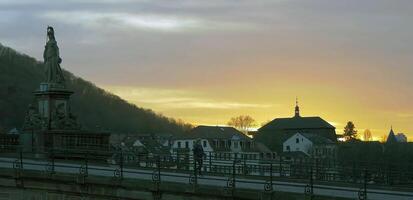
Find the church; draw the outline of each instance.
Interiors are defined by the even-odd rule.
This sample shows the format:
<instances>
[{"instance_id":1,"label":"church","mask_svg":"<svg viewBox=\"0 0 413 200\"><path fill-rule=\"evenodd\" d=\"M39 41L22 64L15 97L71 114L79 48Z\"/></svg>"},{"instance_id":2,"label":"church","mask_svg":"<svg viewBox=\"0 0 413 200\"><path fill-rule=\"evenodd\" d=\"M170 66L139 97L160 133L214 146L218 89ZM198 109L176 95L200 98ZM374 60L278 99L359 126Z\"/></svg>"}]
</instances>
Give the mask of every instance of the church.
<instances>
[{"instance_id":1,"label":"church","mask_svg":"<svg viewBox=\"0 0 413 200\"><path fill-rule=\"evenodd\" d=\"M109 150L109 141L110 133L90 131L83 130L77 120L77 117L71 112L70 101L70 97L74 92L68 89L60 65L62 61L59 55L59 51L52 27L48 27L47 32L48 40L46 44L43 56L44 58L44 65L46 69L46 74L44 82L40 83L38 89L34 91L35 103L29 106L22 129L22 134L20 138L20 144L24 147L23 152L31 152L36 155L40 155L53 152L54 156L64 155L66 157L83 157L86 153L95 152L103 152Z\"/></svg>"},{"instance_id":2,"label":"church","mask_svg":"<svg viewBox=\"0 0 413 200\"><path fill-rule=\"evenodd\" d=\"M263 143L273 151L282 152L283 148L283 142L292 136L297 133L307 134L314 134L328 139L335 142L337 141L335 127L333 126L323 119L317 116L315 117L302 117L300 114L300 109L296 100L295 112L294 116L289 118L277 118L271 121L258 129L258 133L255 137L256 140Z\"/></svg>"}]
</instances>

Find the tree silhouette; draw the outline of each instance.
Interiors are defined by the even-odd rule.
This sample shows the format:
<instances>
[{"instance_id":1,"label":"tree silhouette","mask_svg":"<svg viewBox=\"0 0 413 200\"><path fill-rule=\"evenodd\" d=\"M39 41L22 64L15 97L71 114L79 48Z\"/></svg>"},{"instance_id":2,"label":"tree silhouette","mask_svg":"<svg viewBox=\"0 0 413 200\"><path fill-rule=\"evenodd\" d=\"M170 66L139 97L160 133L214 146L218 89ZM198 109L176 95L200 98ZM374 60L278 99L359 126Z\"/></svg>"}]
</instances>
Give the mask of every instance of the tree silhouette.
<instances>
[{"instance_id":1,"label":"tree silhouette","mask_svg":"<svg viewBox=\"0 0 413 200\"><path fill-rule=\"evenodd\" d=\"M242 131L246 133L251 127L255 125L255 121L251 116L247 115L242 115L235 117L231 118L229 122L227 124L231 126L233 126L241 131Z\"/></svg>"},{"instance_id":2,"label":"tree silhouette","mask_svg":"<svg viewBox=\"0 0 413 200\"><path fill-rule=\"evenodd\" d=\"M357 135L357 129L356 131L355 126L353 122L351 121L350 120L344 128L344 132L343 135L345 136L346 140L347 141L351 141L355 139Z\"/></svg>"},{"instance_id":3,"label":"tree silhouette","mask_svg":"<svg viewBox=\"0 0 413 200\"><path fill-rule=\"evenodd\" d=\"M366 129L363 134L363 140L366 141L372 141L372 134L370 130L368 129Z\"/></svg>"}]
</instances>

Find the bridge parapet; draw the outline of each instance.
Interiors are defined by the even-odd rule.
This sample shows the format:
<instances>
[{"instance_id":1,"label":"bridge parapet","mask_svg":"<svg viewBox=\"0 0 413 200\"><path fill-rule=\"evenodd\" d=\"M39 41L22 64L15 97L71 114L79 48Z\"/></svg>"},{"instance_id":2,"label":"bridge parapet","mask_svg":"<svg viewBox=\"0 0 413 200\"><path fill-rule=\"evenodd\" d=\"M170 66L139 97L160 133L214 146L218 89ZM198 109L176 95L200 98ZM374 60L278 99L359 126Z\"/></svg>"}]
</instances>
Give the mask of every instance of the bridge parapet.
<instances>
[{"instance_id":1,"label":"bridge parapet","mask_svg":"<svg viewBox=\"0 0 413 200\"><path fill-rule=\"evenodd\" d=\"M2 178L0 186L4 188L24 189L30 191L43 191L43 193L63 194L67 195L72 194L93 198L155 199L176 199L180 197L199 199L258 199L313 199L354 199L359 198L359 187L340 185L333 186L327 182L315 182L312 175L309 180L299 181L289 181L271 176L263 177L240 176L234 172L225 176L219 176L212 174L201 175L188 171L175 171L162 168L160 162L157 163L155 168L133 168L115 165L99 165L95 163L79 162L55 161L6 158L0 158L0 174ZM406 199L413 198L413 192L394 191L383 188L364 188L370 199ZM272 174L272 168L270 164L270 174ZM313 189L307 191L309 187Z\"/></svg>"}]
</instances>

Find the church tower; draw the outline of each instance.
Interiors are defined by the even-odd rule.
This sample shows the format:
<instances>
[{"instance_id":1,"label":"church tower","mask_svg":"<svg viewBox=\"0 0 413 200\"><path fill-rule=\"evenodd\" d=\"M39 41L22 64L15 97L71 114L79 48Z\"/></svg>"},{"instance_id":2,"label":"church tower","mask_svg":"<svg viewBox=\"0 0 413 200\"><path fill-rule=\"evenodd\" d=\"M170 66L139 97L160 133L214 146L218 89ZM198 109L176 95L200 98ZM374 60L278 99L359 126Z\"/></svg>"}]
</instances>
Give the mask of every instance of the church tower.
<instances>
[{"instance_id":1,"label":"church tower","mask_svg":"<svg viewBox=\"0 0 413 200\"><path fill-rule=\"evenodd\" d=\"M298 98L296 98L295 114L295 117L300 117L300 109L298 105Z\"/></svg>"},{"instance_id":2,"label":"church tower","mask_svg":"<svg viewBox=\"0 0 413 200\"><path fill-rule=\"evenodd\" d=\"M386 142L386 144L393 144L397 143L397 141L396 137L392 128L392 127L391 125L391 129L388 135Z\"/></svg>"}]
</instances>

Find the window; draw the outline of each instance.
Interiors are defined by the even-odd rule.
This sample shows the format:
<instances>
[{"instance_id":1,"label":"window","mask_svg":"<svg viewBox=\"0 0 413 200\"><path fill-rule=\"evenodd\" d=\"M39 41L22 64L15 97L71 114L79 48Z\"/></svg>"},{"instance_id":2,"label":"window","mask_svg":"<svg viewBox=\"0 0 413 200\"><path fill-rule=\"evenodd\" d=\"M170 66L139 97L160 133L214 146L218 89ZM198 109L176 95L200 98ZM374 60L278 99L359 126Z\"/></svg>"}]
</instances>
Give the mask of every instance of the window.
<instances>
[{"instance_id":1,"label":"window","mask_svg":"<svg viewBox=\"0 0 413 200\"><path fill-rule=\"evenodd\" d=\"M178 148L181 148L181 142L180 141L176 144L178 144Z\"/></svg>"},{"instance_id":2,"label":"window","mask_svg":"<svg viewBox=\"0 0 413 200\"><path fill-rule=\"evenodd\" d=\"M287 152L288 151L290 151L290 146L288 144L286 147Z\"/></svg>"},{"instance_id":3,"label":"window","mask_svg":"<svg viewBox=\"0 0 413 200\"><path fill-rule=\"evenodd\" d=\"M207 147L207 141L204 140L203 143L203 147Z\"/></svg>"},{"instance_id":4,"label":"window","mask_svg":"<svg viewBox=\"0 0 413 200\"><path fill-rule=\"evenodd\" d=\"M299 138L296 138L296 143L299 143Z\"/></svg>"},{"instance_id":5,"label":"window","mask_svg":"<svg viewBox=\"0 0 413 200\"><path fill-rule=\"evenodd\" d=\"M185 148L189 148L189 142L187 140L185 143Z\"/></svg>"}]
</instances>

